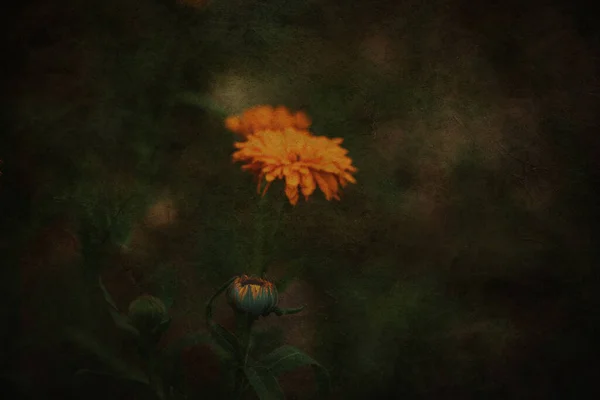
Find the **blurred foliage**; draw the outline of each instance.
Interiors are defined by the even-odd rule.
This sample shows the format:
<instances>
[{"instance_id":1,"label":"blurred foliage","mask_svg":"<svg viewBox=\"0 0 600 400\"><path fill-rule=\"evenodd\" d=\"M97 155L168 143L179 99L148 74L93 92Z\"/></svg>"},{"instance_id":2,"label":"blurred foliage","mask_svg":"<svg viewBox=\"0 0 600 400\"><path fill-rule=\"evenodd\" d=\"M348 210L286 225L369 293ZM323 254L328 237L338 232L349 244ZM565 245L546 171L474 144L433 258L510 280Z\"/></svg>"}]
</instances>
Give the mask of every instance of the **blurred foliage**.
<instances>
[{"instance_id":1,"label":"blurred foliage","mask_svg":"<svg viewBox=\"0 0 600 400\"><path fill-rule=\"evenodd\" d=\"M121 309L144 292L161 297L171 308L173 322L164 338L166 344L202 329L202 309L216 287L251 264L254 217L258 209L255 181L230 161L234 138L223 126L223 116L259 104L283 105L310 114L315 134L342 138L359 172L340 202L326 202L320 193L293 208L285 203L279 232L270 238L270 273L287 287L282 296L309 307L280 327L265 318L257 345L268 352L283 340L311 354L331 371L335 398L568 398L598 391L588 364L597 355L598 258L599 172L597 36L580 26L570 7L540 0L524 5L514 0L497 7L457 0L347 3L334 0L255 1L227 0L135 0L76 2L23 2L7 24L9 50L0 131L0 190L3 311L2 386L30 392L30 398L70 397L74 373L83 368L95 369L95 361L64 339L66 327L90 331L115 352L129 352L113 326L96 283L100 273ZM181 378L190 397L220 398L213 361L199 346L183 348ZM295 374L281 382L289 398L309 398L305 376ZM80 389L103 399L129 391L91 381ZM283 187L275 185L268 191L274 205L283 200Z\"/></svg>"}]
</instances>

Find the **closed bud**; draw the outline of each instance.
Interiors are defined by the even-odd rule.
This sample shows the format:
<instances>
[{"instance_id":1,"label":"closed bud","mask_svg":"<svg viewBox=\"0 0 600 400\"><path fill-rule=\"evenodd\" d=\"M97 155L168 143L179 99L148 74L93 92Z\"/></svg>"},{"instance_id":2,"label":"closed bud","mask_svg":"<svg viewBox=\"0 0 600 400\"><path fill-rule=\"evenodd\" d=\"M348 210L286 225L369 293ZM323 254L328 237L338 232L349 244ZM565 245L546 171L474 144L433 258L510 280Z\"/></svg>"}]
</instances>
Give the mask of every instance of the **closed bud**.
<instances>
[{"instance_id":1,"label":"closed bud","mask_svg":"<svg viewBox=\"0 0 600 400\"><path fill-rule=\"evenodd\" d=\"M278 298L278 293L274 284L264 279L245 275L236 278L228 288L227 297L229 304L237 311L247 313L255 317L262 315L265 316L276 309Z\"/></svg>"},{"instance_id":2,"label":"closed bud","mask_svg":"<svg viewBox=\"0 0 600 400\"><path fill-rule=\"evenodd\" d=\"M155 333L161 325L168 321L169 318L166 306L159 298L149 295L142 295L131 302L128 311L128 316L131 324L143 334L151 333Z\"/></svg>"}]
</instances>

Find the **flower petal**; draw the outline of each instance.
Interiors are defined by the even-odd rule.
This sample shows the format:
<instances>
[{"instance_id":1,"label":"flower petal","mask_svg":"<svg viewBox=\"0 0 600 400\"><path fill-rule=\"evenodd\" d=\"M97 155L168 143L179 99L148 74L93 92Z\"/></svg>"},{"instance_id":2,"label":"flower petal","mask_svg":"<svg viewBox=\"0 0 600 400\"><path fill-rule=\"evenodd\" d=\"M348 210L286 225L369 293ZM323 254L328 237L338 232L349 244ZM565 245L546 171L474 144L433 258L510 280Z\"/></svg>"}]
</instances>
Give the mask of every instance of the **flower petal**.
<instances>
[{"instance_id":1,"label":"flower petal","mask_svg":"<svg viewBox=\"0 0 600 400\"><path fill-rule=\"evenodd\" d=\"M306 200L316 189L316 184L314 179L312 173L301 174L301 190Z\"/></svg>"},{"instance_id":2,"label":"flower petal","mask_svg":"<svg viewBox=\"0 0 600 400\"><path fill-rule=\"evenodd\" d=\"M301 130L304 130L309 128L312 122L308 116L303 112L297 112L295 116L295 127Z\"/></svg>"},{"instance_id":3,"label":"flower petal","mask_svg":"<svg viewBox=\"0 0 600 400\"><path fill-rule=\"evenodd\" d=\"M331 193L331 197L335 199L339 200L339 194L338 196L339 188L338 183L334 175L332 174L323 174L323 176L327 183L327 185Z\"/></svg>"},{"instance_id":4,"label":"flower petal","mask_svg":"<svg viewBox=\"0 0 600 400\"><path fill-rule=\"evenodd\" d=\"M280 106L274 110L272 124L273 129L282 130L288 128L294 127L296 121L293 115L289 111L286 107Z\"/></svg>"},{"instance_id":5,"label":"flower petal","mask_svg":"<svg viewBox=\"0 0 600 400\"><path fill-rule=\"evenodd\" d=\"M298 172L289 170L287 174L285 174L286 178L286 183L288 186L292 186L296 187L299 185L300 181L300 176Z\"/></svg>"},{"instance_id":6,"label":"flower petal","mask_svg":"<svg viewBox=\"0 0 600 400\"><path fill-rule=\"evenodd\" d=\"M225 124L226 128L236 133L240 131L241 126L241 122L239 117L235 116L231 116L227 118L226 117Z\"/></svg>"},{"instance_id":7,"label":"flower petal","mask_svg":"<svg viewBox=\"0 0 600 400\"><path fill-rule=\"evenodd\" d=\"M320 189L324 194L326 199L329 200L331 199L331 192L327 184L327 182L320 172L314 173L314 177Z\"/></svg>"},{"instance_id":8,"label":"flower petal","mask_svg":"<svg viewBox=\"0 0 600 400\"><path fill-rule=\"evenodd\" d=\"M292 205L296 205L298 201L299 197L297 186L292 186L286 185L285 192L285 193L289 200Z\"/></svg>"}]
</instances>

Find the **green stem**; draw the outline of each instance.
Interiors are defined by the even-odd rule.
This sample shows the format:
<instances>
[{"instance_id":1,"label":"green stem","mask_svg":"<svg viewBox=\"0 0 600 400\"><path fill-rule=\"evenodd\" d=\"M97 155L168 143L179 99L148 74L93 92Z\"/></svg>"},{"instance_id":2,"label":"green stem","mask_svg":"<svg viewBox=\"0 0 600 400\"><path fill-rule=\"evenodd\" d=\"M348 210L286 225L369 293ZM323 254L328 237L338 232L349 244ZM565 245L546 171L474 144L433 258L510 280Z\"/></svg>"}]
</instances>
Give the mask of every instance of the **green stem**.
<instances>
[{"instance_id":1,"label":"green stem","mask_svg":"<svg viewBox=\"0 0 600 400\"><path fill-rule=\"evenodd\" d=\"M145 371L148 377L150 387L156 394L159 399L164 399L165 397L162 378L159 369L159 357L155 342L155 341L148 337L142 336L139 343L138 348L140 358L142 359L145 365Z\"/></svg>"},{"instance_id":2,"label":"green stem","mask_svg":"<svg viewBox=\"0 0 600 400\"><path fill-rule=\"evenodd\" d=\"M266 194L259 199L256 221L254 256L254 261L253 265L254 271L258 272L260 277L265 278L266 273L273 254L276 248L275 243L277 243L276 236L282 220L283 212L282 212L286 202L281 200L275 208L276 218L275 223L268 238L265 232L267 225L266 220L274 207L269 207ZM265 255L265 251L268 246L270 255ZM265 189L261 187L261 191ZM268 239L268 243L264 242Z\"/></svg>"},{"instance_id":3,"label":"green stem","mask_svg":"<svg viewBox=\"0 0 600 400\"><path fill-rule=\"evenodd\" d=\"M205 312L205 316L207 327L208 325L209 327L212 322L213 308L213 303L215 299L229 287L229 286L237 277L236 278L235 276L231 278L220 287L213 295L209 300L207 303Z\"/></svg>"},{"instance_id":4,"label":"green stem","mask_svg":"<svg viewBox=\"0 0 600 400\"><path fill-rule=\"evenodd\" d=\"M236 332L242 347L242 358L239 362L240 368L238 371L236 379L236 398L241 398L246 388L247 388L244 368L248 365L249 352L251 344L251 336L253 323L257 319L248 313L236 312Z\"/></svg>"},{"instance_id":5,"label":"green stem","mask_svg":"<svg viewBox=\"0 0 600 400\"><path fill-rule=\"evenodd\" d=\"M276 214L277 214L276 218L275 225L272 230L271 234L269 238L270 250L270 254L267 258L267 263L266 261L263 268L260 277L265 278L266 272L266 267L271 261L277 247L276 245L278 241L276 236L279 230L281 224L283 213L282 211L285 205L285 201L280 201L280 202L276 210Z\"/></svg>"}]
</instances>

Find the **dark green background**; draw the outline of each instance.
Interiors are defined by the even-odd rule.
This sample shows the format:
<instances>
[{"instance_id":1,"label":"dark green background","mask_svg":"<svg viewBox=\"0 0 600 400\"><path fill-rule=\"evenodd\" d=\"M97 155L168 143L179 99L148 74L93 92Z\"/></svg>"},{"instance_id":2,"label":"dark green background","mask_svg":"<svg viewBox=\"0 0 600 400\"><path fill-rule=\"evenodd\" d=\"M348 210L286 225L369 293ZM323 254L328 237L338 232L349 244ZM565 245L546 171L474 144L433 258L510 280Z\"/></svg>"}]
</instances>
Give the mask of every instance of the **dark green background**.
<instances>
[{"instance_id":1,"label":"dark green background","mask_svg":"<svg viewBox=\"0 0 600 400\"><path fill-rule=\"evenodd\" d=\"M223 116L259 104L283 105L310 114L315 134L341 138L359 171L340 202L326 202L320 192L293 208L285 204L280 233L268 242L272 277L287 279L290 303L308 303L303 314L261 322L275 335L307 351L331 370L335 399L595 398L598 372L598 197L594 189L599 177L597 37L589 11L555 2L500 2L496 5L467 1L250 1L216 0L196 8L164 0L20 2L3 15L5 32L2 117L0 129L0 237L2 297L2 390L35 398L128 398L122 387L96 382L74 388L74 371L98 366L98 361L64 339L66 326L89 332L125 358L128 351L114 330L94 278L101 272L121 308L142 292L172 300L174 321L166 341L203 327L202 308L215 289L232 275L245 272L252 253L253 222L257 207L254 181L230 161L234 137L223 128ZM185 373L191 398L216 398L209 353L186 358ZM300 371L282 381L289 398L310 398L310 374ZM268 194L274 205L282 204L283 188L274 185Z\"/></svg>"}]
</instances>

